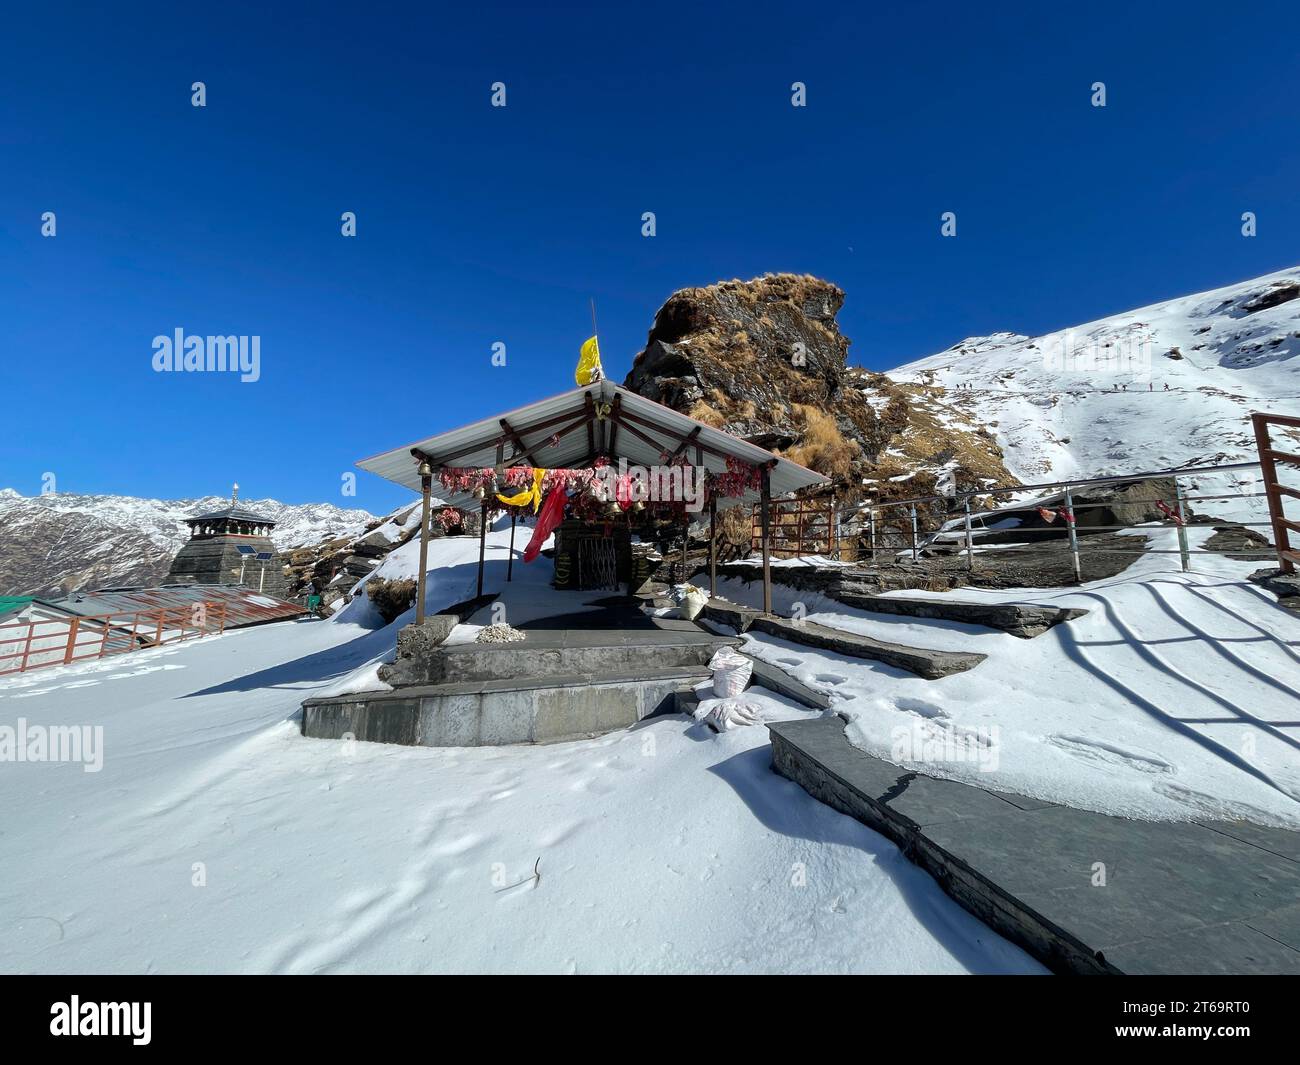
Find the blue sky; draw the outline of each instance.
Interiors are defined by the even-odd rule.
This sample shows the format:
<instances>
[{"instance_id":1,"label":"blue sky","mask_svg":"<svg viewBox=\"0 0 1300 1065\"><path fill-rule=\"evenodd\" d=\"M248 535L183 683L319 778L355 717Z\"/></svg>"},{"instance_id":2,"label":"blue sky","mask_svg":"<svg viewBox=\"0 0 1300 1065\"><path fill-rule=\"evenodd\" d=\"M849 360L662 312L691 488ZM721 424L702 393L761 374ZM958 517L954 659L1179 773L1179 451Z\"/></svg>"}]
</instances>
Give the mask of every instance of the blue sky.
<instances>
[{"instance_id":1,"label":"blue sky","mask_svg":"<svg viewBox=\"0 0 1300 1065\"><path fill-rule=\"evenodd\" d=\"M1298 15L1294 6L1179 4L806 6L756 3L636 5L41 5L0 15L0 309L7 424L0 447L0 483L32 494L51 471L61 490L173 497L220 493L238 479L244 496L389 509L409 494L359 472L355 499L339 494L356 458L568 388L595 297L607 374L622 380L662 301L678 287L786 270L826 276L848 292L840 323L855 363L882 370L996 329L1038 333L1293 265L1300 259ZM152 337L176 330L261 336L261 379L152 372ZM941 212L957 213L958 237L939 236ZM1240 214L1257 213L1258 237L1241 237ZM1090 106L1092 82L1106 82L1107 107ZM490 107L490 85L505 82L507 107ZM357 237L340 235L342 212L357 213ZM207 84L207 107L191 107L192 82ZM807 84L807 107L791 107L792 82ZM642 212L656 212L657 236L641 237ZM40 236L44 211L57 214L57 237ZM496 341L506 344L507 366L490 365Z\"/></svg>"}]
</instances>

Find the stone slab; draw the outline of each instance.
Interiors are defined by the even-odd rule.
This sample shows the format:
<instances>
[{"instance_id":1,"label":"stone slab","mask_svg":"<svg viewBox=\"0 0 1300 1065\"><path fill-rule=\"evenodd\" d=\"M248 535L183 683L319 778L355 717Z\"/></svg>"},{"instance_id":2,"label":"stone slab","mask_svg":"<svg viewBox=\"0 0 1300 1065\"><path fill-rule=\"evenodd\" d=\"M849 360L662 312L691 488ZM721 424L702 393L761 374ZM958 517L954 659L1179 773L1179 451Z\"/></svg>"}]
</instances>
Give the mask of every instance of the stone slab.
<instances>
[{"instance_id":1,"label":"stone slab","mask_svg":"<svg viewBox=\"0 0 1300 1065\"><path fill-rule=\"evenodd\" d=\"M1177 823L1130 820L1009 795L963 783L932 778L870 756L850 744L837 717L772 723L773 767L818 798L889 836L966 908L1057 971L1149 973L1292 973L1300 970L1300 834L1238 822Z\"/></svg>"}]
</instances>

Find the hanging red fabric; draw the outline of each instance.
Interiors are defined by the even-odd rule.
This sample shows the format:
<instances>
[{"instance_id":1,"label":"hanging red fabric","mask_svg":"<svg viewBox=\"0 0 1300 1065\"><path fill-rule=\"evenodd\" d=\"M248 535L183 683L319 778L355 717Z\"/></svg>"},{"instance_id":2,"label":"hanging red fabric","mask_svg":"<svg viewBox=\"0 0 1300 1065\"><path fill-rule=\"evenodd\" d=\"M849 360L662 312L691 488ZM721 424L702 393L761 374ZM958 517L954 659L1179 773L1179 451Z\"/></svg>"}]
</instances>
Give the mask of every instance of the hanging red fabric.
<instances>
[{"instance_id":1,"label":"hanging red fabric","mask_svg":"<svg viewBox=\"0 0 1300 1065\"><path fill-rule=\"evenodd\" d=\"M1157 500L1156 504L1159 510L1174 522L1175 525L1181 526L1185 523L1183 519L1179 514L1166 504L1164 500Z\"/></svg>"},{"instance_id":2,"label":"hanging red fabric","mask_svg":"<svg viewBox=\"0 0 1300 1065\"><path fill-rule=\"evenodd\" d=\"M533 534L523 554L523 562L530 563L537 557L545 541L563 519L567 495L563 487L554 487L544 503L537 517L537 523Z\"/></svg>"}]
</instances>

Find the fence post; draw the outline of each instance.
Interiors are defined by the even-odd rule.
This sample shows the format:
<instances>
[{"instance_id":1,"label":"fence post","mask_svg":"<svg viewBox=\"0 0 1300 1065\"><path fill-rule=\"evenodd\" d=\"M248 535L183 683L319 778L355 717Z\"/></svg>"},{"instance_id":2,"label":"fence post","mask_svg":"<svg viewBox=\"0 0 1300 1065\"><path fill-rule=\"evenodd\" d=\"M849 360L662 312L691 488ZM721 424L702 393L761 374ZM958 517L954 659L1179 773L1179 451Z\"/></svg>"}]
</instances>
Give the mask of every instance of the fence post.
<instances>
[{"instance_id":1,"label":"fence post","mask_svg":"<svg viewBox=\"0 0 1300 1065\"><path fill-rule=\"evenodd\" d=\"M965 496L964 501L965 535L965 544L968 567L968 571L973 569L972 524L971 517L970 496Z\"/></svg>"},{"instance_id":2,"label":"fence post","mask_svg":"<svg viewBox=\"0 0 1300 1065\"><path fill-rule=\"evenodd\" d=\"M919 560L918 545L918 530L917 515L915 503L910 504L911 528L911 544L913 561Z\"/></svg>"},{"instance_id":3,"label":"fence post","mask_svg":"<svg viewBox=\"0 0 1300 1065\"><path fill-rule=\"evenodd\" d=\"M1067 484L1064 489L1064 496L1067 526L1074 571L1077 582L1082 583L1080 560L1072 495L1071 488Z\"/></svg>"},{"instance_id":4,"label":"fence post","mask_svg":"<svg viewBox=\"0 0 1300 1065\"><path fill-rule=\"evenodd\" d=\"M68 664L73 660L75 647L79 627L80 617L74 617L70 624L68 642L65 652L64 660L64 664Z\"/></svg>"},{"instance_id":5,"label":"fence post","mask_svg":"<svg viewBox=\"0 0 1300 1065\"><path fill-rule=\"evenodd\" d=\"M1176 511L1178 518L1177 532L1179 544L1181 566L1182 572L1187 572L1190 567L1189 550L1185 524L1186 517L1182 487L1177 476L1173 477L1176 503Z\"/></svg>"}]
</instances>

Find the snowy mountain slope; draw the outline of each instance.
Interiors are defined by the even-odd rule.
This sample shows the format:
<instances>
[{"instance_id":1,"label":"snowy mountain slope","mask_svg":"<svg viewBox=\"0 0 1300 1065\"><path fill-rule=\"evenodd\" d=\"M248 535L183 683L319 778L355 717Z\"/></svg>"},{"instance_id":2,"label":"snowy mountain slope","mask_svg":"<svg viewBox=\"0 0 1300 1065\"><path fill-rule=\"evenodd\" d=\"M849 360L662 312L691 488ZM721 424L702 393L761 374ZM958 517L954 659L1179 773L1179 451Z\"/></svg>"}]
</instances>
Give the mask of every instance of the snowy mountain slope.
<instances>
[{"instance_id":1,"label":"snowy mountain slope","mask_svg":"<svg viewBox=\"0 0 1300 1065\"><path fill-rule=\"evenodd\" d=\"M1248 414L1253 410L1300 413L1300 266L1233 285L1168 301L1034 338L1008 332L967 339L938 354L902 366L887 375L894 380L943 387L947 403L994 431L1008 468L1024 483L1178 466L1254 460L1255 450Z\"/></svg>"},{"instance_id":2,"label":"snowy mountain slope","mask_svg":"<svg viewBox=\"0 0 1300 1065\"><path fill-rule=\"evenodd\" d=\"M88 587L155 583L165 576L171 559L190 535L184 518L229 506L229 499L214 496L180 500L145 499L126 496L55 493L26 497L9 488L0 489L0 594L54 594ZM326 503L291 505L268 499L240 501L242 505L277 522L272 539L281 550L359 532L373 517L365 510L340 508Z\"/></svg>"}]
</instances>

